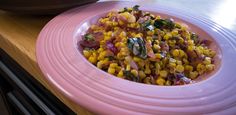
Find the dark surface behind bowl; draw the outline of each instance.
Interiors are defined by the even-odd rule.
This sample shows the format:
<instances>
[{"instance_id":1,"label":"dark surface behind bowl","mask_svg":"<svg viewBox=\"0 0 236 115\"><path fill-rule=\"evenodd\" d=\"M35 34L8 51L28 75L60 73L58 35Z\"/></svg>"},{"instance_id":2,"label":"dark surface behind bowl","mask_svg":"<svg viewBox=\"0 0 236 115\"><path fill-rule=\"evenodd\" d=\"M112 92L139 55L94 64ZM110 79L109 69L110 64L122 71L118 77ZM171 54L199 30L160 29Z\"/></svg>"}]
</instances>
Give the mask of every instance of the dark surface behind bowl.
<instances>
[{"instance_id":1,"label":"dark surface behind bowl","mask_svg":"<svg viewBox=\"0 0 236 115\"><path fill-rule=\"evenodd\" d=\"M27 14L41 14L39 15L55 14L60 13L68 9L73 8L73 7L82 5L87 4L98 1L96 0L0 0L0 9L2 10L9 11L14 13Z\"/></svg>"}]
</instances>

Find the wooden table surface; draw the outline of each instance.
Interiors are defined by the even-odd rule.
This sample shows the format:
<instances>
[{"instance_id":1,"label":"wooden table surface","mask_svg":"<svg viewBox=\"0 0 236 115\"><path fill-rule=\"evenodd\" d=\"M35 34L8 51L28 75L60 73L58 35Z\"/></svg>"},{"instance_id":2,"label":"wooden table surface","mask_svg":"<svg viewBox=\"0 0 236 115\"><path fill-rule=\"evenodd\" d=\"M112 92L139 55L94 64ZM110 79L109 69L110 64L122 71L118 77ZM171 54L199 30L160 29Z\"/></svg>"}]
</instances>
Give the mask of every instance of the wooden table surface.
<instances>
[{"instance_id":1,"label":"wooden table surface","mask_svg":"<svg viewBox=\"0 0 236 115\"><path fill-rule=\"evenodd\" d=\"M37 37L40 31L48 21L52 19L55 16L31 16L19 15L7 13L3 11L0 11L0 48L1 48L5 51L17 62L27 71L37 80L44 86L49 90L65 104L75 112L75 113L80 114L87 115L91 115L92 113L85 109L81 107L63 95L46 80L39 68L36 59L36 51L35 47L36 45Z\"/></svg>"}]
</instances>

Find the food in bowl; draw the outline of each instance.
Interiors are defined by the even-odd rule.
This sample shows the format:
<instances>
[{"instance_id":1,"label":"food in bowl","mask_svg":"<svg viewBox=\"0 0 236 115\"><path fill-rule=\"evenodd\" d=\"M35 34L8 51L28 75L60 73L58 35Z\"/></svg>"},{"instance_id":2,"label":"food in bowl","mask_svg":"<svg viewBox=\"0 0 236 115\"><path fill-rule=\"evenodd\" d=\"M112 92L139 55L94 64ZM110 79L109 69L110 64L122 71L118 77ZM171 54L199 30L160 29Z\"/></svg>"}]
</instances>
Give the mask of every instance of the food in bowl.
<instances>
[{"instance_id":1,"label":"food in bowl","mask_svg":"<svg viewBox=\"0 0 236 115\"><path fill-rule=\"evenodd\" d=\"M167 85L165 86L190 84L191 83L200 76L208 73L214 70L215 67L214 62L214 57L217 52L209 48L212 41L204 39L200 39L198 35L188 30L186 26L174 21L173 19L161 18L161 16L140 10L138 4L131 8L124 8L119 11L111 11L97 21L97 23L90 26L86 33L78 43L82 48L83 55L87 60L98 68L120 78L141 83L157 85Z\"/></svg>"}]
</instances>

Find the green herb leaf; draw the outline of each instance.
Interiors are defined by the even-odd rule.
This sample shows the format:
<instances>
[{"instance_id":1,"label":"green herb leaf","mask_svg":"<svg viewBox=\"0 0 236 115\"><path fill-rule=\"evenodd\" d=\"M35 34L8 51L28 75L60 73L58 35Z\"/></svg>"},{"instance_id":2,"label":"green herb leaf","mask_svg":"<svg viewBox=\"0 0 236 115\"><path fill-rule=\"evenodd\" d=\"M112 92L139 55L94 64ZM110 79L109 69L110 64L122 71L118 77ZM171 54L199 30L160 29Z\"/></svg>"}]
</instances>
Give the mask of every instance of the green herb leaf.
<instances>
[{"instance_id":1,"label":"green herb leaf","mask_svg":"<svg viewBox=\"0 0 236 115\"><path fill-rule=\"evenodd\" d=\"M194 40L195 43L199 43L199 38L197 34L193 33L191 33L191 39Z\"/></svg>"},{"instance_id":2,"label":"green herb leaf","mask_svg":"<svg viewBox=\"0 0 236 115\"><path fill-rule=\"evenodd\" d=\"M157 28L163 29L164 28L169 29L173 29L175 25L173 21L171 20L173 19L157 19L156 21L155 19L154 26Z\"/></svg>"},{"instance_id":3,"label":"green herb leaf","mask_svg":"<svg viewBox=\"0 0 236 115\"><path fill-rule=\"evenodd\" d=\"M139 11L139 7L141 6L138 5L136 5L133 7L133 11Z\"/></svg>"},{"instance_id":4,"label":"green herb leaf","mask_svg":"<svg viewBox=\"0 0 236 115\"><path fill-rule=\"evenodd\" d=\"M145 44L145 43L142 38L128 38L127 42L127 46L132 53L137 56L141 58L146 59L147 57L147 50Z\"/></svg>"},{"instance_id":5,"label":"green herb leaf","mask_svg":"<svg viewBox=\"0 0 236 115\"><path fill-rule=\"evenodd\" d=\"M92 34L88 33L84 35L84 40L89 41L93 41L94 40L94 36Z\"/></svg>"},{"instance_id":6,"label":"green herb leaf","mask_svg":"<svg viewBox=\"0 0 236 115\"><path fill-rule=\"evenodd\" d=\"M148 20L144 22L141 24L142 29L145 30L154 30L154 26L151 24L151 20Z\"/></svg>"},{"instance_id":7,"label":"green herb leaf","mask_svg":"<svg viewBox=\"0 0 236 115\"><path fill-rule=\"evenodd\" d=\"M135 77L130 71L124 70L123 72L126 77L126 79L137 82L139 82L140 78L139 80L139 77Z\"/></svg>"}]
</instances>

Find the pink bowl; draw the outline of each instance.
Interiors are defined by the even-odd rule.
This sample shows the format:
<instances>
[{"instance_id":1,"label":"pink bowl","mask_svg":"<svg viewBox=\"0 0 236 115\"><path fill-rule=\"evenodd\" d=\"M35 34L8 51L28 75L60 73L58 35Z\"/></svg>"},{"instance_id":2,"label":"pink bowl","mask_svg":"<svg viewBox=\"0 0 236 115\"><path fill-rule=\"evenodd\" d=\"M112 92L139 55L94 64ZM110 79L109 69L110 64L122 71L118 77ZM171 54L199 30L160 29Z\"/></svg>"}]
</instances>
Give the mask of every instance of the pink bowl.
<instances>
[{"instance_id":1,"label":"pink bowl","mask_svg":"<svg viewBox=\"0 0 236 115\"><path fill-rule=\"evenodd\" d=\"M212 39L215 43L211 47L215 49L219 55L216 58L217 70L199 79L200 82L188 85L180 86L170 86L172 87L148 85L133 82L115 77L98 69L86 60L78 49L77 42L81 39L81 35L85 33L89 26L93 23L105 13L113 9L119 9L125 7L133 6L137 4L132 2L104 2L102 3L97 3L73 9L58 16L48 23L41 32L38 38L36 50L38 63L46 78L57 88L64 94L74 101L92 111L101 114L183 114L230 113L235 113L236 95L235 85L236 78L234 74L234 66L236 65L235 42L231 39L236 37L231 33L220 26L204 18L187 13L182 11L158 5L152 6L148 6L144 4L140 5L142 10L153 12L162 16L174 18L176 21L184 23L188 25L190 30L195 32L205 39Z\"/></svg>"}]
</instances>

